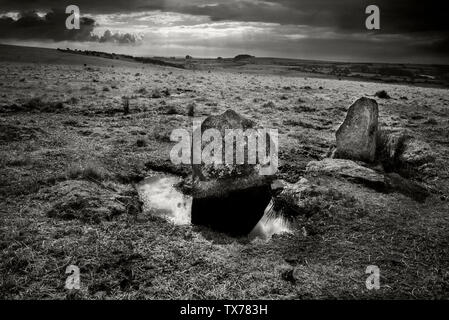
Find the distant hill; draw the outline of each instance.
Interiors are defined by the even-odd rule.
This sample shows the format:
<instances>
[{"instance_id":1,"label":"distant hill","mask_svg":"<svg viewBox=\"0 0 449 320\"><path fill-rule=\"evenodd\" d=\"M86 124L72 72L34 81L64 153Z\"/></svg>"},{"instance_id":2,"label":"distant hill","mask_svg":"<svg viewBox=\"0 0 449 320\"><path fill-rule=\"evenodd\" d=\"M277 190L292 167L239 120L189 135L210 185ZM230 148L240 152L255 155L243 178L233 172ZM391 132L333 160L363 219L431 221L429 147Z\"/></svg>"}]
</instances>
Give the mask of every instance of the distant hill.
<instances>
[{"instance_id":1,"label":"distant hill","mask_svg":"<svg viewBox=\"0 0 449 320\"><path fill-rule=\"evenodd\" d=\"M254 63L256 58L257 57L246 54L242 54L235 56L233 59L234 62Z\"/></svg>"},{"instance_id":2,"label":"distant hill","mask_svg":"<svg viewBox=\"0 0 449 320\"><path fill-rule=\"evenodd\" d=\"M55 49L8 45L0 44L0 61L30 63L53 64L80 65L103 66L134 66L138 64L134 61L118 60L113 60L97 56L75 55L65 52L59 51Z\"/></svg>"},{"instance_id":3,"label":"distant hill","mask_svg":"<svg viewBox=\"0 0 449 320\"><path fill-rule=\"evenodd\" d=\"M142 57L134 57L130 55L125 55L119 54L85 50L59 49L55 49L31 47L8 45L0 44L0 61L20 62L29 63L64 64L73 65L82 65L107 66L113 65L116 66L134 66L139 63L150 64L179 68L184 68L184 64L164 61L157 59Z\"/></svg>"},{"instance_id":4,"label":"distant hill","mask_svg":"<svg viewBox=\"0 0 449 320\"><path fill-rule=\"evenodd\" d=\"M173 63L153 58L145 57L136 57L129 55L101 52L97 51L83 50L59 49L56 50L67 53L83 55L100 57L109 59L118 60L134 61L147 64L152 64L171 67L180 68L184 69L184 65L180 63Z\"/></svg>"},{"instance_id":5,"label":"distant hill","mask_svg":"<svg viewBox=\"0 0 449 320\"><path fill-rule=\"evenodd\" d=\"M252 73L274 74L285 76L319 77L337 79L345 79L387 83L398 83L425 86L449 87L449 65L435 65L376 63L340 62L274 58L261 58L252 56L248 54L240 54L232 58L209 59L197 58L188 59L171 57L135 57L127 55L94 51L86 51L67 49L52 49L6 45L0 44L0 61L35 63L106 66L138 66L143 63L148 64L195 70L225 70Z\"/></svg>"}]
</instances>

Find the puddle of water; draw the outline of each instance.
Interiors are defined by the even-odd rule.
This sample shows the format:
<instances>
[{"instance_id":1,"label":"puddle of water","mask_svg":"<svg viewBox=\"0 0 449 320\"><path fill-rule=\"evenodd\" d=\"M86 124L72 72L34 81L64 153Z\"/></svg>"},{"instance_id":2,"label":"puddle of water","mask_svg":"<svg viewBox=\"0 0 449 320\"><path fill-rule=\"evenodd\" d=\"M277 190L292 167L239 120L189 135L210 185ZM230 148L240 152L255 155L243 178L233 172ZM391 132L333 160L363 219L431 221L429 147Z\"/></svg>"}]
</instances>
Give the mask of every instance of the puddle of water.
<instances>
[{"instance_id":1,"label":"puddle of water","mask_svg":"<svg viewBox=\"0 0 449 320\"><path fill-rule=\"evenodd\" d=\"M272 210L273 203L271 200L266 209L262 218L248 235L250 239L258 238L265 239L269 239L275 234L290 233L291 231L290 223L284 218L276 215Z\"/></svg>"},{"instance_id":2,"label":"puddle of water","mask_svg":"<svg viewBox=\"0 0 449 320\"><path fill-rule=\"evenodd\" d=\"M155 214L165 218L177 225L185 225L191 223L191 218L192 198L177 190L174 186L181 181L181 178L170 176L154 176L146 179L137 186L137 190L143 203L143 208L144 212Z\"/></svg>"},{"instance_id":3,"label":"puddle of water","mask_svg":"<svg viewBox=\"0 0 449 320\"><path fill-rule=\"evenodd\" d=\"M154 214L162 217L177 225L186 225L191 224L192 216L192 205L193 201L192 197L184 194L173 186L180 182L181 178L173 176L160 175L147 178L142 182L137 185L137 190L144 205L143 209L145 213ZM250 239L260 238L263 239L269 239L275 234L279 234L287 232L291 232L288 221L281 217L277 217L272 211L272 203L271 201L265 210L263 216L248 235Z\"/></svg>"}]
</instances>

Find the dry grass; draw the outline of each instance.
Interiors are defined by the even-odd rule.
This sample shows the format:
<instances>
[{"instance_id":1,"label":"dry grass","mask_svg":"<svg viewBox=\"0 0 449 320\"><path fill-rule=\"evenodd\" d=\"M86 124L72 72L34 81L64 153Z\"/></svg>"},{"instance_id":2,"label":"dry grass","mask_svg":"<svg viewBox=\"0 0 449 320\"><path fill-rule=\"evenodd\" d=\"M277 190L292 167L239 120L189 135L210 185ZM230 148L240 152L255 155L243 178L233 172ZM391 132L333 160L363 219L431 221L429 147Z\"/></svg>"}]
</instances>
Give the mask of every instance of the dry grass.
<instances>
[{"instance_id":1,"label":"dry grass","mask_svg":"<svg viewBox=\"0 0 449 320\"><path fill-rule=\"evenodd\" d=\"M423 168L423 183L439 192L422 204L399 194L382 194L366 189L356 191L335 186L340 193L356 197L358 201L349 203L333 194L310 203L311 217L298 216L294 221L294 233L276 237L269 242L230 238L198 227L174 226L164 220L132 210L98 221L74 219L66 220L46 215L58 201L44 198L45 190L57 190L67 180L92 183L99 191L122 202L137 197L122 190L132 190L133 183L156 170L185 175L189 169L173 166L168 157L172 144L168 137L173 128L190 128L193 114L189 108L171 116L160 110L161 105L187 106L193 102L195 116L204 116L231 108L265 126L280 129L280 176L291 181L299 180L308 161L320 157L333 142L336 127L343 119L346 109L355 98L379 91L379 84L323 79L306 79L296 76L281 78L267 74L217 73L124 65L100 65L87 73L82 65L28 65L0 63L1 74L19 74L4 90L0 106L11 106L17 101L29 101L42 82L48 83L47 101L66 101L59 113L26 112L4 108L0 120L0 294L1 298L74 299L163 299L225 299L290 299L297 298L312 299L449 298L448 230L449 160L447 90L382 84L392 97L408 96L408 100L379 100L381 121L391 127L410 127L439 151L439 158L434 167ZM76 294L64 290L65 268L71 264L80 266L82 289ZM379 265L381 272L381 290L369 292L365 286L365 268L371 264ZM132 113L127 114L121 96L132 96L144 83L147 88L169 87L132 98ZM426 118L435 118L439 124L422 126L420 120L408 116L422 110L426 104ZM40 81L21 83L20 78L32 79L36 76ZM300 92L300 107L295 88L303 88ZM145 132L146 137L138 137L132 132ZM41 105L37 100L30 103L37 108ZM106 86L115 90L100 91ZM283 100L287 89L289 100ZM15 153L15 159L6 156Z\"/></svg>"},{"instance_id":2,"label":"dry grass","mask_svg":"<svg viewBox=\"0 0 449 320\"><path fill-rule=\"evenodd\" d=\"M100 182L108 179L112 176L106 169L99 164L94 162L87 162L85 163L73 164L68 167L66 175L67 179L81 179L95 181Z\"/></svg>"}]
</instances>

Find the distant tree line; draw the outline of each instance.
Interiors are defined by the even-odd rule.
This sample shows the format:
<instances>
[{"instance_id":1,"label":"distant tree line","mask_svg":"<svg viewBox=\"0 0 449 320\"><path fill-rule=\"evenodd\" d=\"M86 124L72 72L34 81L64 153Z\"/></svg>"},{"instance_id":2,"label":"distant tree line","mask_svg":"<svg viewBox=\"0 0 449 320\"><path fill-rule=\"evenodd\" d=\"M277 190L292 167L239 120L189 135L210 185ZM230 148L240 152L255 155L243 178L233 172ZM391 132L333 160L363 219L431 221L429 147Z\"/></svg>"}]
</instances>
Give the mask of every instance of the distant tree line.
<instances>
[{"instance_id":1,"label":"distant tree line","mask_svg":"<svg viewBox=\"0 0 449 320\"><path fill-rule=\"evenodd\" d=\"M149 64L153 64L157 65L174 67L179 68L185 68L184 65L177 63L173 63L157 59L145 57L135 57L130 55L111 53L95 51L87 50L81 50L75 49L73 50L69 48L63 49L58 48L57 50L61 52L91 56L100 57L109 59L122 60L131 60L142 63Z\"/></svg>"}]
</instances>

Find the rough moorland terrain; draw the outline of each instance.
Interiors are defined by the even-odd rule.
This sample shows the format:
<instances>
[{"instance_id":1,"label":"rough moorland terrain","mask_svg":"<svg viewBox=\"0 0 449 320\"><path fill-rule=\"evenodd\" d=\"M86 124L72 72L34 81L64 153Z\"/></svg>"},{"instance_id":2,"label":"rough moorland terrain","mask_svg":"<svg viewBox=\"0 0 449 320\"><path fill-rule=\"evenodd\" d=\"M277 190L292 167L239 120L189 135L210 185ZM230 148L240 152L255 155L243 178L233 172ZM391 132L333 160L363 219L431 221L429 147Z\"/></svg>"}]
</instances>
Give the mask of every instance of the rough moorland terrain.
<instances>
[{"instance_id":1,"label":"rough moorland terrain","mask_svg":"<svg viewBox=\"0 0 449 320\"><path fill-rule=\"evenodd\" d=\"M280 299L315 298L449 298L449 293L449 168L449 94L447 89L314 78L228 71L195 71L69 54L52 50L28 49L12 54L2 46L0 59L0 298L37 298L192 299L257 298ZM408 129L417 137L429 143L436 155L436 160L419 168L409 179L418 182L431 193L424 203L400 193L380 191L342 179L331 180L335 190L310 203L309 215L295 218L293 233L277 236L269 241L250 241L245 238L233 238L199 227L173 225L163 219L142 212L134 184L156 171L186 176L191 169L170 164L169 152L173 144L168 137L174 128L191 128L193 117L202 118L231 109L263 126L279 129L280 163L279 178L295 184L303 175L308 162L321 159L335 143L335 132L346 116L346 110L353 101L364 95L378 100L381 127L388 129ZM81 290L75 293L64 290L66 266L78 265L81 272ZM367 265L378 265L381 272L381 290L366 290ZM375 93L382 90L389 94L376 97Z\"/></svg>"}]
</instances>

